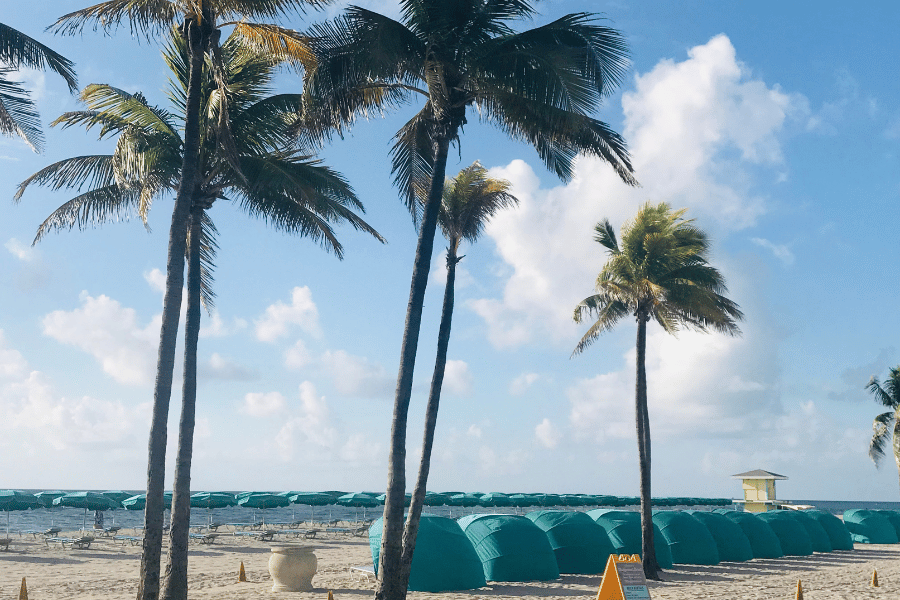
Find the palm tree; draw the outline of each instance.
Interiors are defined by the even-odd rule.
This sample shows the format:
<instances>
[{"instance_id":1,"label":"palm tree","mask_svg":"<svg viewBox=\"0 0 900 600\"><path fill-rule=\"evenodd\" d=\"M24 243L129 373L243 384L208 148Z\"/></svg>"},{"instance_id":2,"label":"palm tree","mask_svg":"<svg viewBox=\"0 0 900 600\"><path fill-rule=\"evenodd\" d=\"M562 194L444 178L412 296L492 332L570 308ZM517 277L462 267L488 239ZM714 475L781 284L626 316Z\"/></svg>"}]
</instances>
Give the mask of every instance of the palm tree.
<instances>
[{"instance_id":1,"label":"palm tree","mask_svg":"<svg viewBox=\"0 0 900 600\"><path fill-rule=\"evenodd\" d=\"M188 83L184 111L184 150L169 235L166 269L166 280L148 451L147 496L138 599L157 600L158 594L164 506L163 499L167 434L166 429L174 368L176 342L183 284L187 234L193 193L199 182L201 81L205 57L212 57L217 83L224 85L221 71L219 42L222 28L230 26L249 43L299 67L307 66L310 55L304 37L275 25L254 23L257 18L270 19L301 11L306 6L325 5L329 0L109 0L65 15L55 22L55 32L72 35L80 33L88 26L109 32L128 20L131 30L152 37L168 34L173 25L178 28L185 41L190 59L187 77ZM221 151L238 173L240 168L229 127L227 94L221 93L222 102L217 140Z\"/></svg>"},{"instance_id":2,"label":"palm tree","mask_svg":"<svg viewBox=\"0 0 900 600\"><path fill-rule=\"evenodd\" d=\"M61 55L30 37L7 25L0 23L0 64L4 65L0 70L0 131L3 135L20 137L36 152L42 152L43 139L38 112L28 93L20 83L8 78L8 74L24 67L39 69L49 68L65 79L71 93L79 91L73 63Z\"/></svg>"},{"instance_id":3,"label":"palm tree","mask_svg":"<svg viewBox=\"0 0 900 600\"><path fill-rule=\"evenodd\" d=\"M438 338L437 353L426 411L421 460L405 527L402 563L403 567L402 578L404 588L408 585L419 522L424 502L442 386L447 357L454 303L456 265L465 257L457 255L463 238L472 243L476 242L489 219L500 210L517 205L519 200L509 193L510 183L505 180L490 178L486 169L477 161L472 165L460 171L455 178L448 179L444 188L438 223L448 243L446 261L447 275Z\"/></svg>"},{"instance_id":4,"label":"palm tree","mask_svg":"<svg viewBox=\"0 0 900 600\"><path fill-rule=\"evenodd\" d=\"M621 248L608 219L595 226L595 240L608 250L610 258L597 277L595 294L582 300L574 310L574 320L579 323L589 316L596 319L575 348L573 355L580 353L606 331L611 329L623 318L633 316L637 322L636 356L636 425L639 455L643 566L646 578L657 579L659 567L655 556L651 515L651 471L650 436L645 363L647 322L652 318L668 333L675 334L681 326L704 332L711 328L728 335L740 335L736 322L744 318L737 304L722 295L727 291L723 276L708 264L709 241L705 233L694 226L693 221L682 218L687 209L674 211L665 203L654 206L647 203L639 211L634 220L623 227Z\"/></svg>"},{"instance_id":5,"label":"palm tree","mask_svg":"<svg viewBox=\"0 0 900 600\"><path fill-rule=\"evenodd\" d=\"M873 436L870 443L869 455L877 466L885 453L885 447L891 442L894 456L900 472L900 367L889 369L889 375L882 385L874 375L866 386L867 390L874 396L875 400L891 410L877 416L873 423Z\"/></svg>"},{"instance_id":6,"label":"palm tree","mask_svg":"<svg viewBox=\"0 0 900 600\"><path fill-rule=\"evenodd\" d=\"M349 125L358 117L397 106L419 95L425 106L397 132L392 152L394 179L420 228L411 281L394 404L382 542L376 599L403 600L406 590L400 573L404 542L403 523L407 419L423 305L450 144L458 142L469 107L477 108L482 119L495 125L515 139L530 142L549 169L565 180L571 178L573 159L581 153L596 156L609 163L626 183L635 183L624 140L606 124L590 116L621 81L627 67L627 48L623 36L586 13L573 14L525 32L515 32L507 22L532 16L535 12L529 0L401 0L402 22L359 7L350 7L343 17L312 29L316 66L306 72L306 92L312 100L308 121L326 133Z\"/></svg>"},{"instance_id":7,"label":"palm tree","mask_svg":"<svg viewBox=\"0 0 900 600\"><path fill-rule=\"evenodd\" d=\"M175 477L169 556L163 598L186 598L190 503L190 475L196 394L196 373L201 299L209 308L213 302L212 271L216 248L216 230L208 212L217 200L230 200L251 215L263 218L278 229L311 238L341 258L343 252L331 224L344 221L381 239L379 235L352 211L363 208L343 178L305 155L310 151L288 133L288 125L296 121L303 101L299 94L265 95L278 59L248 50L234 34L220 47L220 70L228 97L230 126L240 165L240 172L222 156L217 145L219 115L223 102L211 60L207 59L201 84L200 181L191 194L187 247L188 267L183 399ZM65 114L55 123L101 127L101 136L119 135L113 155L69 158L43 169L21 184L18 197L31 182L59 187L78 187L87 182L92 189L61 206L38 229L38 239L53 229L83 227L135 211L144 219L155 198L176 192L183 145L173 115L157 107L150 107L140 95L132 95L108 86L88 86L82 96L89 110ZM169 94L179 119L185 118L189 57L183 40L175 35L164 56L173 74Z\"/></svg>"}]
</instances>

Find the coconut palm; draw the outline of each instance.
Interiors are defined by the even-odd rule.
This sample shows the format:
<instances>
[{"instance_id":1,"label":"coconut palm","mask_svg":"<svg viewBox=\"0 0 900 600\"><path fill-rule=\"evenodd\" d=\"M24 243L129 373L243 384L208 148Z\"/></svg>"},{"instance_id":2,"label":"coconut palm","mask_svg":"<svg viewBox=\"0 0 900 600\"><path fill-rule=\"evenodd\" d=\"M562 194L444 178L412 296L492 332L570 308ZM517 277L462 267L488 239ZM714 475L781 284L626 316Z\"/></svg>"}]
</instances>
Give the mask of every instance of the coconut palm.
<instances>
[{"instance_id":1,"label":"coconut palm","mask_svg":"<svg viewBox=\"0 0 900 600\"><path fill-rule=\"evenodd\" d=\"M148 451L147 495L139 597L143 600L156 600L158 595L164 507L163 498L167 433L166 428L174 368L176 342L183 284L187 234L193 192L199 182L201 81L205 58L212 58L219 87L225 85L220 66L219 41L223 27L233 27L235 32L249 43L299 67L307 65L310 55L304 39L295 32L270 24L254 23L258 19L272 19L301 11L306 7L326 4L329 0L109 0L59 17L53 28L55 32L72 35L80 33L88 26L110 32L127 20L133 33L141 33L149 37L168 36L171 27L177 27L184 38L190 59L187 74L188 83L184 111L184 150L169 235L166 269L166 280ZM220 92L222 105L217 142L221 152L239 173L240 167L229 127L227 94Z\"/></svg>"},{"instance_id":2,"label":"coconut palm","mask_svg":"<svg viewBox=\"0 0 900 600\"><path fill-rule=\"evenodd\" d=\"M867 391L873 395L876 401L891 410L877 416L873 423L873 436L870 443L869 455L877 466L884 456L886 446L891 443L895 460L900 472L900 365L896 368L890 368L888 377L883 384L874 375L866 386Z\"/></svg>"},{"instance_id":3,"label":"coconut palm","mask_svg":"<svg viewBox=\"0 0 900 600\"><path fill-rule=\"evenodd\" d=\"M352 211L363 208L342 177L308 157L298 138L288 135L288 125L296 121L303 101L299 94L266 95L278 59L248 50L234 33L220 48L220 69L228 96L230 127L241 171L223 157L217 145L222 97L212 61L207 59L201 86L200 181L191 194L187 247L188 268L183 401L175 476L169 556L164 593L165 598L186 596L190 477L196 389L197 348L201 298L209 308L213 300L211 275L216 248L216 230L208 211L217 200L229 200L251 215L261 217L280 230L309 237L340 257L343 252L331 225L344 221L381 239L379 235ZM145 219L154 199L176 192L183 144L176 125L185 118L189 57L183 40L175 35L164 56L173 74L169 94L177 116L149 104L139 95L132 95L108 86L88 86L82 96L89 110L65 114L56 121L66 127L74 125L99 126L102 134L119 136L113 155L67 159L43 169L21 184L19 195L33 182L60 188L87 184L92 188L60 207L38 229L38 239L52 229L83 227L135 212Z\"/></svg>"},{"instance_id":4,"label":"coconut palm","mask_svg":"<svg viewBox=\"0 0 900 600\"><path fill-rule=\"evenodd\" d=\"M659 567L654 553L650 479L651 454L645 363L647 322L652 318L668 333L675 334L682 327L704 332L710 329L730 335L740 335L737 323L743 316L737 304L722 295L727 292L723 276L708 263L709 242L705 233L693 225L693 219L682 219L686 209L672 210L666 202L654 206L647 203L639 211L634 220L623 227L621 247L608 220L597 223L594 240L606 248L610 257L596 280L596 293L582 300L574 310L574 320L579 323L589 317L596 319L575 348L573 355L581 353L604 332L610 330L622 319L633 316L637 322L636 359L636 425L639 455L643 566L647 578L657 579Z\"/></svg>"},{"instance_id":5,"label":"coconut palm","mask_svg":"<svg viewBox=\"0 0 900 600\"><path fill-rule=\"evenodd\" d=\"M607 125L591 116L620 82L628 66L625 38L587 13L572 14L525 32L515 32L508 22L531 17L535 12L529 0L401 0L401 22L359 7L350 7L344 16L312 29L316 67L307 71L306 90L312 102L306 122L326 132L350 125L356 118L397 106L419 95L425 104L396 134L392 154L394 178L419 228L394 404L382 542L376 599L402 600L406 590L400 574L402 548L411 544L409 533L403 534L406 428L421 317L450 144L458 142L470 107L477 109L482 120L495 125L515 139L530 142L549 169L565 180L571 177L573 159L581 153L596 156L609 163L626 183L635 183L624 140Z\"/></svg>"},{"instance_id":6,"label":"coconut palm","mask_svg":"<svg viewBox=\"0 0 900 600\"><path fill-rule=\"evenodd\" d=\"M462 170L445 184L438 224L448 242L446 261L447 275L439 329L436 360L426 410L421 460L405 527L410 541L408 546L404 544L404 555L402 576L407 585L410 573L411 557L414 551L419 521L425 500L428 475L448 349L454 305L456 267L463 257L457 253L463 239L472 243L476 242L489 219L500 210L517 205L519 200L509 193L510 183L506 180L490 178L486 169L477 161L472 165Z\"/></svg>"},{"instance_id":7,"label":"coconut palm","mask_svg":"<svg viewBox=\"0 0 900 600\"><path fill-rule=\"evenodd\" d=\"M41 69L49 68L65 79L70 91L74 93L78 91L77 80L73 63L61 55L30 37L7 25L0 23L0 131L3 135L20 137L36 152L42 152L43 138L38 112L26 89L17 81L9 79L9 74L18 70L22 67Z\"/></svg>"}]
</instances>

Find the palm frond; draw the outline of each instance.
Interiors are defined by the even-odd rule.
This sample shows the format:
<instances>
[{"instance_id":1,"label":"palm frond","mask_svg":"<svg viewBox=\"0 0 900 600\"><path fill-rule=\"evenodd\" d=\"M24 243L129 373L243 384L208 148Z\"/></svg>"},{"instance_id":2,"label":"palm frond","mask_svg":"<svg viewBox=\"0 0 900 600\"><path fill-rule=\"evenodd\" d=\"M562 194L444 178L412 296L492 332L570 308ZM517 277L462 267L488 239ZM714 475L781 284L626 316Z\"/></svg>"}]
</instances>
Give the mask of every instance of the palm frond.
<instances>
[{"instance_id":1,"label":"palm frond","mask_svg":"<svg viewBox=\"0 0 900 600\"><path fill-rule=\"evenodd\" d=\"M883 406L896 409L900 404L900 395L892 394L881 386L878 378L873 376L865 387L866 390L875 397L876 401L881 403ZM892 382L892 378L888 378L888 382Z\"/></svg>"},{"instance_id":2,"label":"palm frond","mask_svg":"<svg viewBox=\"0 0 900 600\"><path fill-rule=\"evenodd\" d=\"M391 150L392 170L395 184L401 191L401 196L415 223L419 223L422 210L421 200L427 196L434 166L434 149L431 133L431 104L427 101L424 107L398 131L394 138L394 144Z\"/></svg>"},{"instance_id":3,"label":"palm frond","mask_svg":"<svg viewBox=\"0 0 900 600\"><path fill-rule=\"evenodd\" d=\"M53 230L70 230L74 228L83 229L97 226L110 222L126 220L137 212L138 195L134 190L123 189L113 184L88 191L68 201L54 211L39 227L33 243L39 242L48 233Z\"/></svg>"},{"instance_id":4,"label":"palm frond","mask_svg":"<svg viewBox=\"0 0 900 600\"><path fill-rule=\"evenodd\" d=\"M595 226L595 235L594 240L606 248L612 253L616 254L619 253L618 243L615 232L609 220L605 219Z\"/></svg>"},{"instance_id":5,"label":"palm frond","mask_svg":"<svg viewBox=\"0 0 900 600\"><path fill-rule=\"evenodd\" d=\"M214 308L216 295L214 289L214 279L215 259L218 249L218 232L211 218L206 210L201 211L199 251L200 265L200 291L201 301L207 312L211 313ZM190 246L190 239L188 239L188 249ZM190 228L188 234L190 238Z\"/></svg>"},{"instance_id":6,"label":"palm frond","mask_svg":"<svg viewBox=\"0 0 900 600\"><path fill-rule=\"evenodd\" d=\"M27 91L19 82L7 79L6 75L14 69L0 68L0 134L20 137L34 152L41 152L43 147L43 136L39 114Z\"/></svg>"},{"instance_id":7,"label":"palm frond","mask_svg":"<svg viewBox=\"0 0 900 600\"><path fill-rule=\"evenodd\" d=\"M69 13L61 17L47 29L56 34L69 35L81 34L86 27L108 33L118 28L124 20L128 22L132 35L139 34L151 38L166 33L171 26L175 24L181 9L181 2L174 0L107 0L107 1Z\"/></svg>"},{"instance_id":8,"label":"palm frond","mask_svg":"<svg viewBox=\"0 0 900 600\"><path fill-rule=\"evenodd\" d=\"M54 191L66 188L74 188L80 191L85 186L92 188L98 188L110 186L115 184L113 160L113 155L90 155L65 159L52 164L38 171L19 184L13 200L18 202L29 185L34 184L48 186Z\"/></svg>"},{"instance_id":9,"label":"palm frond","mask_svg":"<svg viewBox=\"0 0 900 600\"><path fill-rule=\"evenodd\" d=\"M448 240L463 238L474 243L483 231L486 224L498 211L518 204L518 199L509 192L510 182L505 180L490 178L486 169L477 161L459 172L456 177L448 179L444 187L441 211L438 218L438 224Z\"/></svg>"},{"instance_id":10,"label":"palm frond","mask_svg":"<svg viewBox=\"0 0 900 600\"><path fill-rule=\"evenodd\" d=\"M892 437L892 425L894 424L896 416L894 412L886 412L879 415L874 419L873 426L873 433L868 452L870 457L877 466L885 454L885 450Z\"/></svg>"},{"instance_id":11,"label":"palm frond","mask_svg":"<svg viewBox=\"0 0 900 600\"><path fill-rule=\"evenodd\" d=\"M580 354L589 346L603 333L610 330L622 319L627 317L630 313L628 306L617 300L610 300L599 293L584 299L577 305L573 317L577 324L589 316L593 316L596 320L580 340L573 351L572 355Z\"/></svg>"},{"instance_id":12,"label":"palm frond","mask_svg":"<svg viewBox=\"0 0 900 600\"><path fill-rule=\"evenodd\" d=\"M0 22L0 62L17 69L23 66L30 68L42 70L47 67L65 79L71 93L77 92L78 85L73 63L68 59L32 38Z\"/></svg>"},{"instance_id":13,"label":"palm frond","mask_svg":"<svg viewBox=\"0 0 900 600\"><path fill-rule=\"evenodd\" d=\"M266 24L249 23L242 21L234 24L234 33L240 38L243 43L255 53L269 56L278 61L289 65L299 71L307 71L313 69L316 64L316 59L311 47L311 38L296 31L274 25Z\"/></svg>"}]
</instances>

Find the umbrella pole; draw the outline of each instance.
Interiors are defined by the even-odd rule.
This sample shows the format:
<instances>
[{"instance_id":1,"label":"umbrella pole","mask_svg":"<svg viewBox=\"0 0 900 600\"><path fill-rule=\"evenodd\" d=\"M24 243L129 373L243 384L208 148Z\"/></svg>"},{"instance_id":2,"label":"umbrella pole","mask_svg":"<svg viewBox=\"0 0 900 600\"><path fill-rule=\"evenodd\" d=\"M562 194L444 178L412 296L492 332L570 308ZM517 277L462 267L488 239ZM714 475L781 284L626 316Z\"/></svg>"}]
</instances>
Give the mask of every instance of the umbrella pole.
<instances>
[{"instance_id":1,"label":"umbrella pole","mask_svg":"<svg viewBox=\"0 0 900 600\"><path fill-rule=\"evenodd\" d=\"M11 510L7 509L7 521L6 534L7 538L9 538L10 520L10 511Z\"/></svg>"},{"instance_id":2,"label":"umbrella pole","mask_svg":"<svg viewBox=\"0 0 900 600\"><path fill-rule=\"evenodd\" d=\"M87 507L85 507L84 510L83 519L83 523L82 532L85 532L86 530L86 519Z\"/></svg>"}]
</instances>

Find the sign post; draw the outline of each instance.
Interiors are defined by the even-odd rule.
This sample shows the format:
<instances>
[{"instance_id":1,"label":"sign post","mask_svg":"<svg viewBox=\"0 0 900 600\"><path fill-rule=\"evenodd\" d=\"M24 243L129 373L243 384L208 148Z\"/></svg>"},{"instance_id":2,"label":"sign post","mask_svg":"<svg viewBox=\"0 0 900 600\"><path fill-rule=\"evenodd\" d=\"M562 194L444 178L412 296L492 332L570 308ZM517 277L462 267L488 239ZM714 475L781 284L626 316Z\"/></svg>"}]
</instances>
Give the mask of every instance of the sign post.
<instances>
[{"instance_id":1,"label":"sign post","mask_svg":"<svg viewBox=\"0 0 900 600\"><path fill-rule=\"evenodd\" d=\"M597 600L650 600L650 594L639 555L614 554L609 556L601 584L598 591Z\"/></svg>"}]
</instances>

